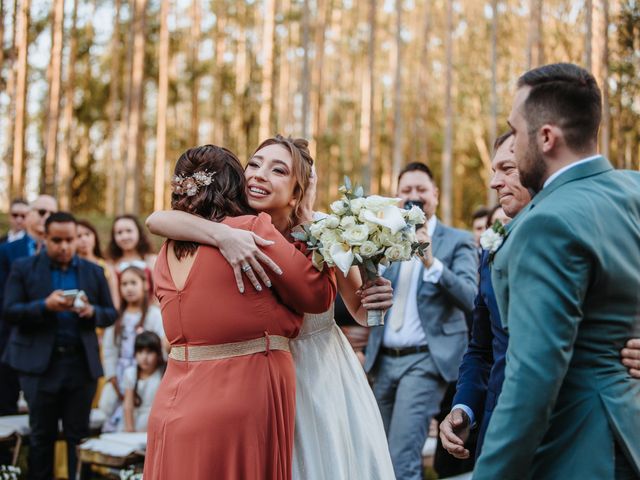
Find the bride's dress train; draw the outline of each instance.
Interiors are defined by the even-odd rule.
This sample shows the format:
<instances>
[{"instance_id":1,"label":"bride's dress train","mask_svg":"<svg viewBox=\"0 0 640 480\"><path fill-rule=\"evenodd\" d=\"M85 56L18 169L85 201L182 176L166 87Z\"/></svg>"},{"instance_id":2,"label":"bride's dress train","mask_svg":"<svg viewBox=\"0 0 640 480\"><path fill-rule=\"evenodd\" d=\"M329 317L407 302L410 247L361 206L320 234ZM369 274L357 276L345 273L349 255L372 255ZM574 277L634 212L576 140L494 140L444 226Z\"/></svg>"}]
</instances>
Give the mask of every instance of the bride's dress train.
<instances>
[{"instance_id":1,"label":"bride's dress train","mask_svg":"<svg viewBox=\"0 0 640 480\"><path fill-rule=\"evenodd\" d=\"M391 480L395 479L383 425L378 407L361 365L346 338L334 321L332 310L320 315L306 315L299 336L291 342L291 349L296 367L296 403L295 436L293 458L293 480Z\"/></svg>"}]
</instances>

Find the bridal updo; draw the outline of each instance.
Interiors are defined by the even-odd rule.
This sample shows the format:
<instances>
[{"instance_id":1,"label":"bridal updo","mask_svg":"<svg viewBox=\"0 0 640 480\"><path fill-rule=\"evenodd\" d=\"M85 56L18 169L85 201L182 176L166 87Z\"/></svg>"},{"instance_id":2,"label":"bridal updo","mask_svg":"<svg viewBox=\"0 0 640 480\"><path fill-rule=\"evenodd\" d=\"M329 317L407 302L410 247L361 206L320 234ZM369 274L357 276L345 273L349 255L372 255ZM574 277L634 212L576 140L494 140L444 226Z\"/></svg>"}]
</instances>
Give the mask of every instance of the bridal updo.
<instances>
[{"instance_id":1,"label":"bridal updo","mask_svg":"<svg viewBox=\"0 0 640 480\"><path fill-rule=\"evenodd\" d=\"M171 209L187 212L212 221L220 221L229 216L231 217L255 213L249 205L246 193L244 171L238 159L232 152L225 148L213 145L204 145L189 149L180 156L176 164L172 181ZM178 259L194 253L198 245L196 242L175 241L174 250Z\"/></svg>"}]
</instances>

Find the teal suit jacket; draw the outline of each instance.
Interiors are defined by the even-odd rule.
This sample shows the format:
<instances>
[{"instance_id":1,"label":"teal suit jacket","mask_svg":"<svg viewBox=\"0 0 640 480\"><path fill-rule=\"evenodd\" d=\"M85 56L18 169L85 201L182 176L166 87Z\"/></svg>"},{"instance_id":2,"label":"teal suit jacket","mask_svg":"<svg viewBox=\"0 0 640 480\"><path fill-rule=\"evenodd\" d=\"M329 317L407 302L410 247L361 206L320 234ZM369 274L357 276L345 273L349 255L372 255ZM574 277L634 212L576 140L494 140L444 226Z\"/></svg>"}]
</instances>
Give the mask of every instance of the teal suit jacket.
<instances>
[{"instance_id":1,"label":"teal suit jacket","mask_svg":"<svg viewBox=\"0 0 640 480\"><path fill-rule=\"evenodd\" d=\"M489 426L483 449L472 478L489 480L552 479L614 479L614 441L640 475L640 382L632 379L620 360L620 351L640 323L640 172L615 171L603 156L565 171L540 192L512 222L501 247L493 258L492 279L503 323L510 336L503 389Z\"/></svg>"}]
</instances>

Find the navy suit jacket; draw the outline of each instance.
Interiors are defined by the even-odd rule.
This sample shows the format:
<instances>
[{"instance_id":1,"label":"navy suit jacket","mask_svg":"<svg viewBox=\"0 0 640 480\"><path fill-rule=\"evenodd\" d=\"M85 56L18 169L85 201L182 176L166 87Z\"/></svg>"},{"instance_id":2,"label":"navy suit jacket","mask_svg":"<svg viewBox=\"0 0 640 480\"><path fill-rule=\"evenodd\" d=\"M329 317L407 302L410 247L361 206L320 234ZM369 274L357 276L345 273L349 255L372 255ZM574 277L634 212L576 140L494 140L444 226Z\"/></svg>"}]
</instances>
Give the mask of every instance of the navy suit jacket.
<instances>
[{"instance_id":1,"label":"navy suit jacket","mask_svg":"<svg viewBox=\"0 0 640 480\"><path fill-rule=\"evenodd\" d=\"M456 393L452 405L463 404L467 406L473 411L476 423L480 426L479 435L475 454L479 456L486 429L500 394L505 374L505 358L508 342L508 334L503 328L491 280L491 275L488 251L483 251L481 258L479 288L474 307L471 340L460 367Z\"/></svg>"},{"instance_id":2,"label":"navy suit jacket","mask_svg":"<svg viewBox=\"0 0 640 480\"><path fill-rule=\"evenodd\" d=\"M46 251L35 256L19 259L14 262L5 290L4 307L4 319L14 325L4 354L3 361L19 372L39 375L46 371L50 363L56 336L56 315L43 308L42 301L52 292L50 263ZM107 282L102 267L79 258L78 269L78 288L84 290L95 311L94 317L80 319L79 324L81 341L92 377L97 378L103 374L99 353L97 337L95 331L95 327L107 327L114 323L117 313L113 306Z\"/></svg>"},{"instance_id":3,"label":"navy suit jacket","mask_svg":"<svg viewBox=\"0 0 640 480\"><path fill-rule=\"evenodd\" d=\"M0 245L0 311L4 302L4 296L5 286L11 270L11 266L16 259L29 256L29 238L25 235L24 237L13 242L6 242ZM11 330L11 325L6 322L0 313L0 358L4 352Z\"/></svg>"}]
</instances>

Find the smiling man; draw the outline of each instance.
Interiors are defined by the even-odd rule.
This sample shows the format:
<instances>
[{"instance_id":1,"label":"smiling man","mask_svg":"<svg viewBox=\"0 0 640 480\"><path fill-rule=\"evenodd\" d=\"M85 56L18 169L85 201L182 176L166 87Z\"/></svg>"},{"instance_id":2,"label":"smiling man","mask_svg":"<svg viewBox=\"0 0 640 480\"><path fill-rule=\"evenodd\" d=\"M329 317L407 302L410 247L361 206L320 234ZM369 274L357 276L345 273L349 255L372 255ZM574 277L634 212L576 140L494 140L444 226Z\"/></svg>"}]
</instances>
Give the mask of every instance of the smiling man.
<instances>
[{"instance_id":1,"label":"smiling man","mask_svg":"<svg viewBox=\"0 0 640 480\"><path fill-rule=\"evenodd\" d=\"M601 111L601 93L592 74L572 64L552 64L529 71L521 77L509 121L514 135L512 146L522 185L538 193L511 223L504 239L492 262L492 280L501 317L509 335L504 384L486 434L485 443L474 474L474 479L569 479L598 478L632 479L640 475L640 445L636 439L640 428L640 383L633 379L619 358L619 353L640 322L640 305L637 297L640 286L640 173L614 170L607 159L596 154Z\"/></svg>"}]
</instances>

